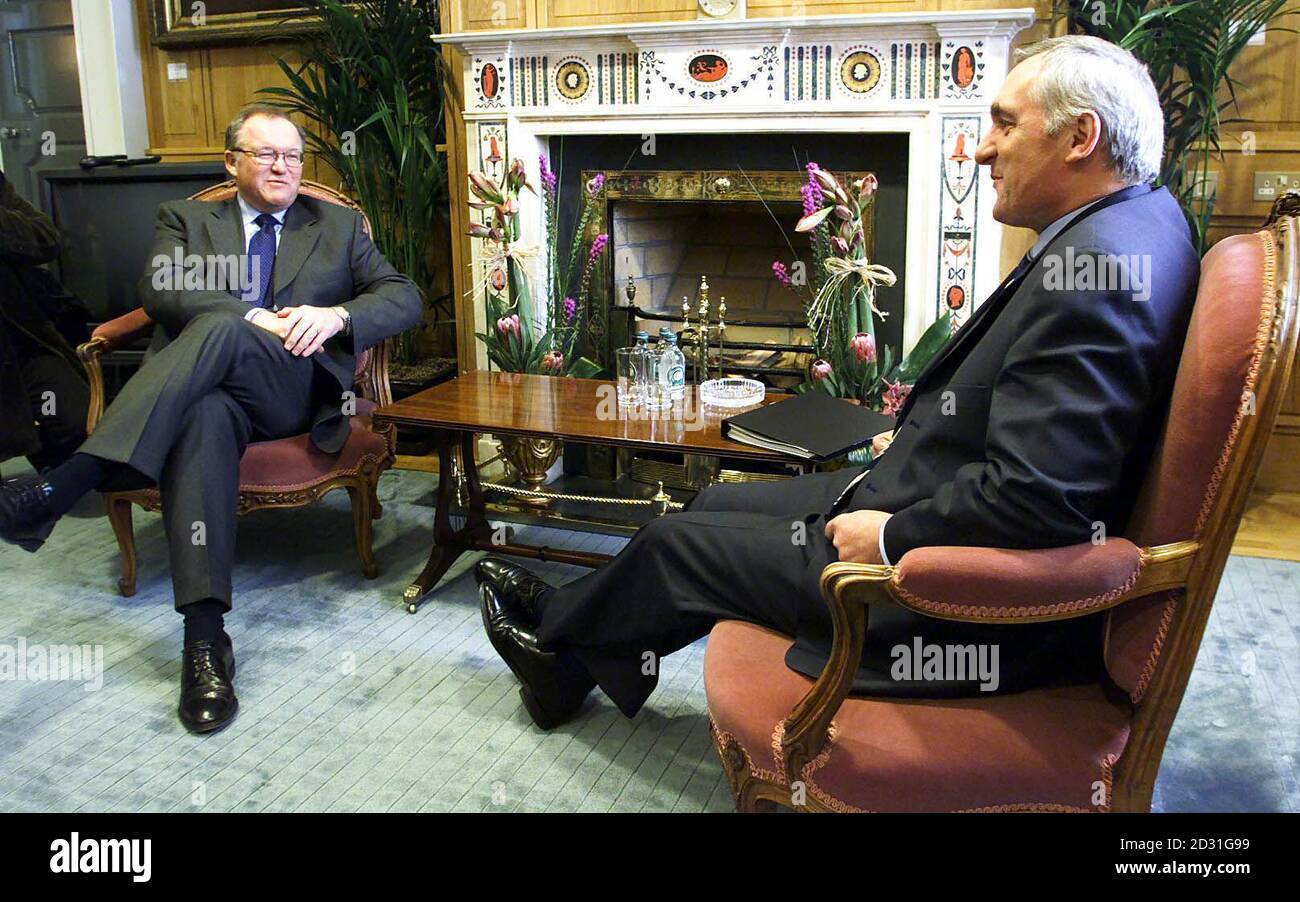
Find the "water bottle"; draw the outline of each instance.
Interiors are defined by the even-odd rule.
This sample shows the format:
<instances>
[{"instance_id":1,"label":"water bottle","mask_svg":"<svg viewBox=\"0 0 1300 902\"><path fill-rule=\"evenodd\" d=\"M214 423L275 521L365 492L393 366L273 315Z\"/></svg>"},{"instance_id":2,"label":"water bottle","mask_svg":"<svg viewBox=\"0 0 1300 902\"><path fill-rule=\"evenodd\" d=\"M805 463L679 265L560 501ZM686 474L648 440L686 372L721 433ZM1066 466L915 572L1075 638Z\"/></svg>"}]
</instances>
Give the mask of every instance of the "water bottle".
<instances>
[{"instance_id":1,"label":"water bottle","mask_svg":"<svg viewBox=\"0 0 1300 902\"><path fill-rule=\"evenodd\" d=\"M637 335L638 341L637 347L641 354L640 358L642 366L638 369L641 378L639 394L646 406L651 409L659 409L669 405L668 394L660 376L661 360L661 348L649 346L647 332L641 331Z\"/></svg>"},{"instance_id":2,"label":"water bottle","mask_svg":"<svg viewBox=\"0 0 1300 902\"><path fill-rule=\"evenodd\" d=\"M650 348L648 342L648 333L643 330L637 333L637 339L633 355L634 388L633 393L639 403L645 403L649 400L647 390L654 375L652 356L654 352Z\"/></svg>"},{"instance_id":3,"label":"water bottle","mask_svg":"<svg viewBox=\"0 0 1300 902\"><path fill-rule=\"evenodd\" d=\"M682 400L685 393L685 358L677 343L677 335L665 327L660 330L661 347L660 376L661 382L665 385L670 401Z\"/></svg>"}]
</instances>

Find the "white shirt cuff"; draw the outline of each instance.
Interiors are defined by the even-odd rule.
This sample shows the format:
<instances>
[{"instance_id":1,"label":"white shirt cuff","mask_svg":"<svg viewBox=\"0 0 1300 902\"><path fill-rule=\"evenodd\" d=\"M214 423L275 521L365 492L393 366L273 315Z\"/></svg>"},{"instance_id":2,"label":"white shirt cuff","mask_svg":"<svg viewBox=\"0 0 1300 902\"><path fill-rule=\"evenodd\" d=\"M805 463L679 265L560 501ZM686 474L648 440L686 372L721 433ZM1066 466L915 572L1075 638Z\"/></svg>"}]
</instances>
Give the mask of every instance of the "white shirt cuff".
<instances>
[{"instance_id":1,"label":"white shirt cuff","mask_svg":"<svg viewBox=\"0 0 1300 902\"><path fill-rule=\"evenodd\" d=\"M879 547L879 551L881 559L885 565L893 565L889 559L887 553L884 538L884 529L890 517L886 517L882 522L878 531Z\"/></svg>"},{"instance_id":2,"label":"white shirt cuff","mask_svg":"<svg viewBox=\"0 0 1300 902\"><path fill-rule=\"evenodd\" d=\"M265 308L258 307L254 307L245 314L244 319L252 323L255 314Z\"/></svg>"}]
</instances>

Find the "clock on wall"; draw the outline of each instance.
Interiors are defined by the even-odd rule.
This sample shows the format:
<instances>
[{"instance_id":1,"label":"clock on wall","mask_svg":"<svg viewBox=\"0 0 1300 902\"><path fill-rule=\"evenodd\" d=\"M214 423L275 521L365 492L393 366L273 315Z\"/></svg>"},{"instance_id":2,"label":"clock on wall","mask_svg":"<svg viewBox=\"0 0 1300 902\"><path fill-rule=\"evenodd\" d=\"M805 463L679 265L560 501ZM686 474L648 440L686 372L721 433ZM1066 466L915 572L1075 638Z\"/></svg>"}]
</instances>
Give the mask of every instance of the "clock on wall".
<instances>
[{"instance_id":1,"label":"clock on wall","mask_svg":"<svg viewBox=\"0 0 1300 902\"><path fill-rule=\"evenodd\" d=\"M697 0L697 18L714 20L719 19L740 19L745 17L745 0Z\"/></svg>"}]
</instances>

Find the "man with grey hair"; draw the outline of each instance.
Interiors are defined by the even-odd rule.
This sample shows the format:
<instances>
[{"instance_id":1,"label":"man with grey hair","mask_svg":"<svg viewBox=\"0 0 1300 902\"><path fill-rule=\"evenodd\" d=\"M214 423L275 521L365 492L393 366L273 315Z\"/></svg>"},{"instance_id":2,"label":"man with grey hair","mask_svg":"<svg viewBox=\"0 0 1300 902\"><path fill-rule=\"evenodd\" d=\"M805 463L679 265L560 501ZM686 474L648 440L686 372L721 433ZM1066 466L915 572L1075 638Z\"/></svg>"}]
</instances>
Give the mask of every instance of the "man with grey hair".
<instances>
[{"instance_id":1,"label":"man with grey hair","mask_svg":"<svg viewBox=\"0 0 1300 902\"><path fill-rule=\"evenodd\" d=\"M149 268L137 288L144 310L157 325L145 362L105 412L93 434L67 462L42 476L6 480L0 487L0 538L36 552L61 518L86 492L158 484L170 552L175 606L185 617L179 717L188 730L207 733L224 727L236 714L233 647L222 617L230 608L240 459L248 442L310 433L312 444L325 453L339 452L349 436L356 354L418 323L422 308L415 285L388 263L363 230L362 217L355 211L299 194L304 150L302 131L278 108L257 104L243 109L226 131L225 165L238 190L224 203L184 200L161 204ZM236 261L241 278L225 279L224 261ZM190 260L207 261L201 274L188 269Z\"/></svg>"},{"instance_id":2,"label":"man with grey hair","mask_svg":"<svg viewBox=\"0 0 1300 902\"><path fill-rule=\"evenodd\" d=\"M490 557L476 567L487 636L520 681L524 706L538 725L550 729L574 716L595 684L631 717L657 684L658 658L706 635L719 618L752 621L794 638L785 660L796 671L816 677L826 665L832 628L817 582L824 567L835 560L897 565L913 548L968 545L1025 549L1075 545L1123 533L1163 420L1193 302L1200 268L1181 209L1167 190L1149 187L1161 163L1163 117L1149 75L1130 53L1093 37L1061 37L1025 49L990 107L991 125L975 156L991 175L996 220L1039 233L1029 253L921 372L872 464L770 483L716 485L703 490L682 513L653 520L604 568L554 589L521 567ZM1098 616L1044 624L987 626L939 620L888 607L872 610L854 694L902 697L972 696L986 689L977 678L948 674L921 680L890 667L898 648L990 646L999 650L998 692L1012 692L1067 679L1102 680ZM794 524L802 524L806 542L791 541Z\"/></svg>"}]
</instances>

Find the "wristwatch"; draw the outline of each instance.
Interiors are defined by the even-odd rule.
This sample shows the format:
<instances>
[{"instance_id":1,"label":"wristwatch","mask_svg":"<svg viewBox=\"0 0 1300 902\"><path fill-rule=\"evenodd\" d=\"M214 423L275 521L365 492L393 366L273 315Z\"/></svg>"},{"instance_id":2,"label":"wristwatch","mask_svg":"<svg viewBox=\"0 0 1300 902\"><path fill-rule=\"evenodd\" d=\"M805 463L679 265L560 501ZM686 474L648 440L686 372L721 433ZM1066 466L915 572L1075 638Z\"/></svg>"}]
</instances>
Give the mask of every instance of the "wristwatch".
<instances>
[{"instance_id":1,"label":"wristwatch","mask_svg":"<svg viewBox=\"0 0 1300 902\"><path fill-rule=\"evenodd\" d=\"M349 312L343 306L336 306L332 308L342 319L344 324L341 333L345 336L352 336L352 325Z\"/></svg>"}]
</instances>

